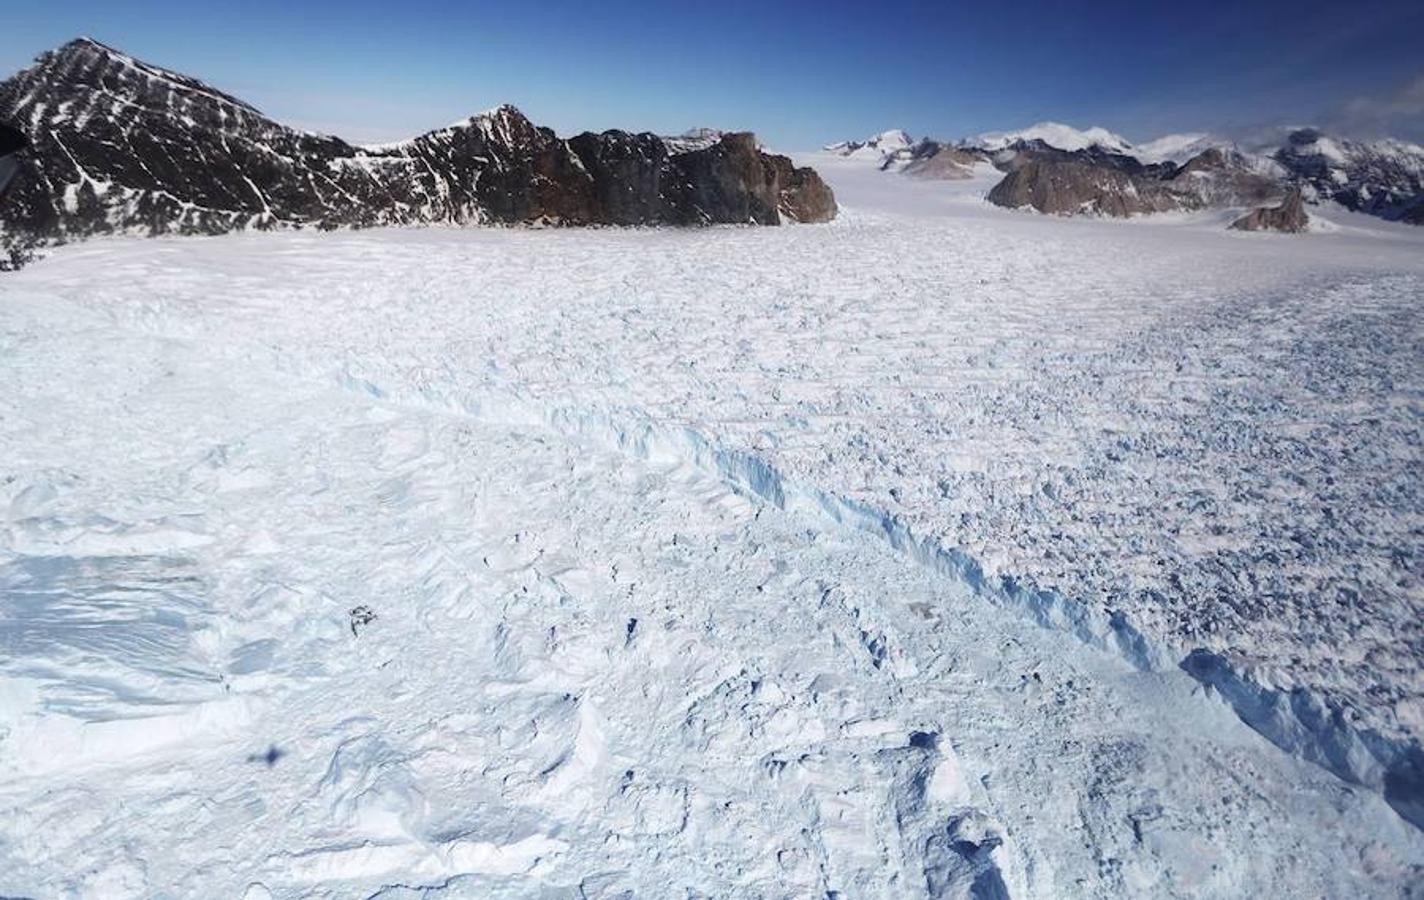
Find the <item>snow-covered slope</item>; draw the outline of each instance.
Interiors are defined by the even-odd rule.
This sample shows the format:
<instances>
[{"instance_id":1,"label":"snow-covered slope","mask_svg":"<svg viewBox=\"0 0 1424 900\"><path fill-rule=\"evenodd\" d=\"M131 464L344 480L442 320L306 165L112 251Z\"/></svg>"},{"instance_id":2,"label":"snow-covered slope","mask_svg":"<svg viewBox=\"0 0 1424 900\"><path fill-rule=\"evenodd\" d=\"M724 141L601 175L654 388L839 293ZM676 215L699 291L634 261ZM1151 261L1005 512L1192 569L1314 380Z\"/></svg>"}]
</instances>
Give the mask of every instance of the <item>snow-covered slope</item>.
<instances>
[{"instance_id":1,"label":"snow-covered slope","mask_svg":"<svg viewBox=\"0 0 1424 900\"><path fill-rule=\"evenodd\" d=\"M1228 233L1212 223L1053 221L987 207L979 178L924 187L842 158L828 168L847 210L836 224L803 229L370 231L88 242L0 282L0 647L0 894L19 896L451 897L628 896L1078 897L1405 896L1424 876L1424 834L1401 819L1417 785L1376 757L1424 733L1418 544L1422 516L1416 398L1424 271L1420 231L1337 212L1336 231L1285 241Z\"/></svg>"},{"instance_id":2,"label":"snow-covered slope","mask_svg":"<svg viewBox=\"0 0 1424 900\"><path fill-rule=\"evenodd\" d=\"M823 148L826 151L845 156L862 156L868 158L875 153L890 153L913 146L914 142L908 133L900 129L890 129L861 141L848 140L830 144Z\"/></svg>"},{"instance_id":3,"label":"snow-covered slope","mask_svg":"<svg viewBox=\"0 0 1424 900\"><path fill-rule=\"evenodd\" d=\"M1114 153L1130 154L1133 148L1131 143L1119 135L1100 127L1092 127L1082 130L1056 122L1041 122L1029 127L1014 131L983 133L963 141L965 145L993 151L1003 149L1019 142L1041 141L1053 148L1069 151L1082 150L1095 147Z\"/></svg>"},{"instance_id":4,"label":"snow-covered slope","mask_svg":"<svg viewBox=\"0 0 1424 900\"><path fill-rule=\"evenodd\" d=\"M1234 147L1232 142L1209 133L1194 132L1166 135L1131 147L1130 154L1146 163L1169 162L1181 164L1206 151L1215 148L1223 148L1230 149Z\"/></svg>"},{"instance_id":5,"label":"snow-covered slope","mask_svg":"<svg viewBox=\"0 0 1424 900\"><path fill-rule=\"evenodd\" d=\"M670 153L683 153L707 149L717 143L728 133L719 129L704 127L694 127L680 134L671 136L667 135L661 136Z\"/></svg>"}]
</instances>

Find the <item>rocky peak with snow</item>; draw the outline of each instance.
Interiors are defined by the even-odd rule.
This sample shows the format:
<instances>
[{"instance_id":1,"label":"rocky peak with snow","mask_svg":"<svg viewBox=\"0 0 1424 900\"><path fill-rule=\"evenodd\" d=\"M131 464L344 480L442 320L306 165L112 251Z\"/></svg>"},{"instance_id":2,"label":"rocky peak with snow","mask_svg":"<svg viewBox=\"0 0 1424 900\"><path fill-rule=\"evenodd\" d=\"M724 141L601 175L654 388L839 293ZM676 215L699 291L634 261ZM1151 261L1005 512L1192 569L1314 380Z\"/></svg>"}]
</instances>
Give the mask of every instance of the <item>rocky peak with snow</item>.
<instances>
[{"instance_id":1,"label":"rocky peak with snow","mask_svg":"<svg viewBox=\"0 0 1424 900\"><path fill-rule=\"evenodd\" d=\"M1334 201L1349 209L1414 224L1424 224L1424 147L1404 141L1388 139L1357 141L1329 136L1317 129L1306 128L1292 131L1273 158L1287 170L1295 181L1311 190L1317 197Z\"/></svg>"},{"instance_id":2,"label":"rocky peak with snow","mask_svg":"<svg viewBox=\"0 0 1424 900\"><path fill-rule=\"evenodd\" d=\"M1208 132L1175 133L1136 145L1103 127L1077 128L1050 121L1013 131L985 133L950 144L928 138L916 141L901 129L890 130L861 141L844 141L824 146L823 151L873 164L883 170L930 179L968 179L978 163L992 161L1006 176L987 196L992 203L1061 214L1131 215L1163 211L1230 207L1272 210L1298 188L1305 204L1329 200L1355 211L1414 224L1424 224L1424 147L1399 140L1356 141L1331 136L1315 129L1297 129L1270 142L1245 144Z\"/></svg>"},{"instance_id":3,"label":"rocky peak with snow","mask_svg":"<svg viewBox=\"0 0 1424 900\"><path fill-rule=\"evenodd\" d=\"M189 76L159 68L86 37L41 55L33 65L0 84L0 121L11 122L31 139L19 179L0 216L0 238L12 257L26 246L113 232L212 234L247 228L316 226L322 228L429 223L676 224L739 222L823 221L835 215L834 197L812 170L795 168L787 158L762 153L751 136L701 132L695 144L668 142L654 135L611 131L562 139L507 104L404 142L367 148L284 126L248 104Z\"/></svg>"},{"instance_id":4,"label":"rocky peak with snow","mask_svg":"<svg viewBox=\"0 0 1424 900\"><path fill-rule=\"evenodd\" d=\"M842 141L826 145L823 150L845 156L855 155L861 151L874 151L883 154L909 148L915 143L908 133L900 129L890 129L864 140L852 140Z\"/></svg>"},{"instance_id":5,"label":"rocky peak with snow","mask_svg":"<svg viewBox=\"0 0 1424 900\"><path fill-rule=\"evenodd\" d=\"M990 202L1062 214L1128 215L1158 211L1240 206L1271 210L1294 189L1303 189L1304 201L1332 200L1351 210L1417 224L1424 223L1424 147L1397 140L1355 141L1332 137L1314 129L1295 129L1281 144L1248 153L1233 141L1207 133L1172 134L1137 146L1102 128L1080 130L1048 121L1020 131L983 134L960 143L989 154L1007 176L989 195ZM1291 204L1290 227L1276 230L1301 230Z\"/></svg>"},{"instance_id":6,"label":"rocky peak with snow","mask_svg":"<svg viewBox=\"0 0 1424 900\"><path fill-rule=\"evenodd\" d=\"M896 169L911 161L916 143L908 133L900 129L891 129L863 140L849 140L826 145L824 151L848 158L862 160L884 169Z\"/></svg>"}]
</instances>

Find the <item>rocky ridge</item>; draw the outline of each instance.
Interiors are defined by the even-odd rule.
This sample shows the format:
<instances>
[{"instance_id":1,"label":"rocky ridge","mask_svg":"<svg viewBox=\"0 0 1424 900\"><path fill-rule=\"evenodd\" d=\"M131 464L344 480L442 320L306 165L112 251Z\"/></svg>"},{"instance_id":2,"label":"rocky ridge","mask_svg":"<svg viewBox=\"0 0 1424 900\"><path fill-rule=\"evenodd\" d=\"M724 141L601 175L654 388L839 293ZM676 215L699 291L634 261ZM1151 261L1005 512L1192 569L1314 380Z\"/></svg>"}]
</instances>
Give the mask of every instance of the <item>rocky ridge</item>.
<instances>
[{"instance_id":1,"label":"rocky ridge","mask_svg":"<svg viewBox=\"0 0 1424 900\"><path fill-rule=\"evenodd\" d=\"M1278 198L1285 192L1277 179L1256 171L1244 157L1215 149L1207 150L1180 166L1170 162L1144 163L1134 157L1096 147L1068 152L1035 140L1016 144L995 156L995 164L1007 174L988 194L989 202L1009 208L1031 208L1039 212L1064 215L1093 214L1120 217L1148 213L1197 210L1212 207L1262 204Z\"/></svg>"},{"instance_id":2,"label":"rocky ridge","mask_svg":"<svg viewBox=\"0 0 1424 900\"><path fill-rule=\"evenodd\" d=\"M1118 217L1160 212L1239 208L1247 210L1273 208L1298 189L1303 205L1330 201L1350 210L1410 224L1424 224L1424 147L1395 139L1356 141L1329 136L1316 129L1296 129L1246 148L1231 140L1204 133L1175 134L1136 146L1103 128L1078 129L1050 122L1019 131L987 134L953 143L924 139L877 154L874 160L883 170L929 178L968 178L976 162L991 161L1005 176L988 194L989 201L998 205L1060 215L1102 215ZM882 135L863 142L843 142L825 148L845 156L860 156L884 143Z\"/></svg>"},{"instance_id":3,"label":"rocky ridge","mask_svg":"<svg viewBox=\"0 0 1424 900\"><path fill-rule=\"evenodd\" d=\"M564 140L508 104L405 142L369 148L280 125L247 103L188 76L154 66L83 37L40 56L33 66L0 83L0 120L14 123L31 141L15 186L0 215L0 257L16 261L31 247L109 233L200 234L283 227L333 228L423 224L682 225L827 221L837 213L833 195L813 170L794 167L788 158L761 152L751 134L703 132L678 140L620 131L586 133Z\"/></svg>"},{"instance_id":4,"label":"rocky ridge","mask_svg":"<svg viewBox=\"0 0 1424 900\"><path fill-rule=\"evenodd\" d=\"M1417 225L1424 224L1424 147L1398 140L1355 141L1331 137L1316 129L1298 129L1289 133L1284 143L1273 155L1273 159L1289 172L1292 180L1318 199L1333 201L1350 210Z\"/></svg>"}]
</instances>

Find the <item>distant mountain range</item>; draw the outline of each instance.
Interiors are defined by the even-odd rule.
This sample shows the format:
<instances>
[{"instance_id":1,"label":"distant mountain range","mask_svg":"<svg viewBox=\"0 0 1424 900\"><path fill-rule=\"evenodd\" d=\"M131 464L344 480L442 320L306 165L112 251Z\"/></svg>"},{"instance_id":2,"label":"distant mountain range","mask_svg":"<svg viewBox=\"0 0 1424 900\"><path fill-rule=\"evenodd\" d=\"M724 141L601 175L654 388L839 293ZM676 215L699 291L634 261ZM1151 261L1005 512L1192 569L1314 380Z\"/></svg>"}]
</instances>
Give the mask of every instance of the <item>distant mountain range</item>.
<instances>
[{"instance_id":1,"label":"distant mountain range","mask_svg":"<svg viewBox=\"0 0 1424 900\"><path fill-rule=\"evenodd\" d=\"M29 137L33 147L21 156L21 176L0 211L0 264L15 265L35 246L105 233L184 234L284 227L330 228L435 223L526 223L594 225L820 222L836 215L834 195L812 169L794 167L789 158L761 152L751 134L702 130L675 138L615 131L561 138L506 105L401 143L365 147L280 125L245 102L185 75L150 65L96 41L81 38L40 56L33 66L0 83L0 121L11 123Z\"/></svg>"},{"instance_id":2,"label":"distant mountain range","mask_svg":"<svg viewBox=\"0 0 1424 900\"><path fill-rule=\"evenodd\" d=\"M866 159L883 169L921 177L968 178L976 165L993 165L1004 177L988 194L989 201L1012 208L1028 207L1045 213L1125 216L1153 212L1292 203L1289 214L1244 216L1238 226L1276 228L1272 223L1288 222L1292 231L1302 230L1293 197L1302 204L1332 201L1350 210L1417 225L1424 224L1424 147L1399 140L1354 141L1330 136L1309 127L1284 131L1274 139L1247 146L1208 134L1176 134L1138 145L1103 128L1081 129L1047 121L1019 131L983 134L952 143L927 139L915 141L902 131L886 132L867 141L829 144L825 152Z\"/></svg>"},{"instance_id":3,"label":"distant mountain range","mask_svg":"<svg viewBox=\"0 0 1424 900\"><path fill-rule=\"evenodd\" d=\"M1130 153L1132 146L1126 139L1102 127L1092 127L1086 130L1080 130L1057 122L1042 122L1018 131L984 133L961 142L965 146L970 146L993 151L998 151L1024 143L1041 142L1058 149L1070 151L1083 150L1093 147L1112 153Z\"/></svg>"}]
</instances>

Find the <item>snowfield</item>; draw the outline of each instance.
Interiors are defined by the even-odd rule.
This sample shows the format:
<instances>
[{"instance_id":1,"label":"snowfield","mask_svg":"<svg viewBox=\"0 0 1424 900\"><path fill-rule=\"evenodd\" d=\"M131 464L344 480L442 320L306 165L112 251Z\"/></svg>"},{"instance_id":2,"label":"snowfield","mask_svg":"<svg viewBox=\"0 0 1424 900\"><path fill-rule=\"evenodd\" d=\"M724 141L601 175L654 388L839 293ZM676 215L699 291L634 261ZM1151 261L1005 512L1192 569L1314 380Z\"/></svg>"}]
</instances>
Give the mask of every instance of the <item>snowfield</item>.
<instances>
[{"instance_id":1,"label":"snowfield","mask_svg":"<svg viewBox=\"0 0 1424 900\"><path fill-rule=\"evenodd\" d=\"M1326 210L1322 232L1295 237L1227 233L1228 214L1115 222L1037 217L982 203L990 178L929 185L821 154L809 159L835 187L843 215L829 226L671 230L436 229L101 241L67 247L0 283L0 855L0 895L47 897L818 897L1415 896L1424 878L1424 586L1421 404L1424 400L1424 231Z\"/></svg>"}]
</instances>

